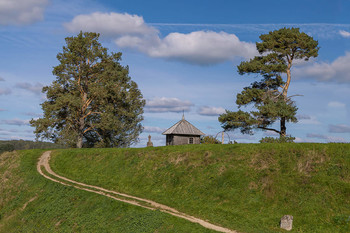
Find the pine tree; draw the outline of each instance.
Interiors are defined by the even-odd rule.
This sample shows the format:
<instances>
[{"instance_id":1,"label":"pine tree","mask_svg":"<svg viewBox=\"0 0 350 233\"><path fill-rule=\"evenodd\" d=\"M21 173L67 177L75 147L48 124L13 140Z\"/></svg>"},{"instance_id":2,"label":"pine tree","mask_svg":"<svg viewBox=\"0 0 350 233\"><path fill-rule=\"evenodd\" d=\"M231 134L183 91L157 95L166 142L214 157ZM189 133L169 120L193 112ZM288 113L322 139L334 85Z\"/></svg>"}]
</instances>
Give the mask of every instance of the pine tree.
<instances>
[{"instance_id":1,"label":"pine tree","mask_svg":"<svg viewBox=\"0 0 350 233\"><path fill-rule=\"evenodd\" d=\"M142 130L141 122L145 101L136 83L131 80L128 67L121 66L121 53L114 53L108 54L106 49L98 42L99 34L95 33L81 32L75 37L68 37L62 52L57 55L59 63L53 70L56 80L49 86L44 87L42 92L46 94L47 100L41 104L44 113L44 117L36 120L32 119L30 123L34 127L37 138L47 139L73 147L80 148L84 146L89 147L97 146L104 147L126 147L137 141L138 136Z\"/></svg>"},{"instance_id":2,"label":"pine tree","mask_svg":"<svg viewBox=\"0 0 350 233\"><path fill-rule=\"evenodd\" d=\"M240 75L249 74L257 74L262 76L261 80L252 83L237 95L236 103L239 108L243 106L253 105L256 111L245 112L240 109L236 112L226 110L226 113L220 115L219 120L222 124L222 127L226 130L240 129L242 133L253 134L253 129L259 129L277 132L282 137L286 137L286 122L297 122L296 114L297 108L288 93L292 77L291 72L292 65L295 60L303 60L307 61L312 57L317 57L319 48L318 43L311 36L299 31L299 28L284 28L260 35L261 42L255 44L260 55L242 63L237 67ZM278 120L280 121L280 129L271 128L271 125ZM282 75L286 76L285 82Z\"/></svg>"}]
</instances>

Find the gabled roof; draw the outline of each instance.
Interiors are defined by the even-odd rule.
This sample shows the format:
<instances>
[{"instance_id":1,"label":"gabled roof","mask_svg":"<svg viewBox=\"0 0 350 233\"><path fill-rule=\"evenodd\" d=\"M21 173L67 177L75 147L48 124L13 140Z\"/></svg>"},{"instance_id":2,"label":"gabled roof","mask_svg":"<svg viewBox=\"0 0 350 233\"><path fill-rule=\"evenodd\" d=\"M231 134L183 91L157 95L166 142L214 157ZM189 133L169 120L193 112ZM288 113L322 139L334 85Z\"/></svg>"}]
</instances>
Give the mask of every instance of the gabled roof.
<instances>
[{"instance_id":1,"label":"gabled roof","mask_svg":"<svg viewBox=\"0 0 350 233\"><path fill-rule=\"evenodd\" d=\"M206 135L198 129L186 120L185 120L183 116L182 120L181 120L168 129L161 134L166 135L171 134L186 135Z\"/></svg>"}]
</instances>

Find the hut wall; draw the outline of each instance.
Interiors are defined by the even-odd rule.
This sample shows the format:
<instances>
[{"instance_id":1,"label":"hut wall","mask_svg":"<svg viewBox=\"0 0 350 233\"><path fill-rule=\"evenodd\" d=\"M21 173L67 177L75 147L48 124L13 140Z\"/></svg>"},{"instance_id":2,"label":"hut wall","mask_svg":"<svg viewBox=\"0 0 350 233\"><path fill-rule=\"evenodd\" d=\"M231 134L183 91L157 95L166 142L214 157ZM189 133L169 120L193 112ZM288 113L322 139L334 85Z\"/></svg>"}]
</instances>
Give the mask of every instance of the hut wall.
<instances>
[{"instance_id":1,"label":"hut wall","mask_svg":"<svg viewBox=\"0 0 350 233\"><path fill-rule=\"evenodd\" d=\"M174 135L173 138L172 142L174 142L170 145L181 145L190 144L189 141L190 143L190 138L194 139L193 140L193 144L200 144L200 136L190 135Z\"/></svg>"}]
</instances>

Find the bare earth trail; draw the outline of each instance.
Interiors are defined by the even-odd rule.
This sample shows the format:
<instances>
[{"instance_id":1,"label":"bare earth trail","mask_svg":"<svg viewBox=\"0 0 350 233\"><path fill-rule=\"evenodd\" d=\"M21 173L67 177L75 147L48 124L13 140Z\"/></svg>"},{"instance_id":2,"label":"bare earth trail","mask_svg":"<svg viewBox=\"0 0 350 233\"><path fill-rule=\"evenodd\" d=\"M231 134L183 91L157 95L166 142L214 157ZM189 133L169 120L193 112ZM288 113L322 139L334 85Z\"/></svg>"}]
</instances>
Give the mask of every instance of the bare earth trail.
<instances>
[{"instance_id":1,"label":"bare earth trail","mask_svg":"<svg viewBox=\"0 0 350 233\"><path fill-rule=\"evenodd\" d=\"M177 217L182 218L191 222L199 224L206 228L217 231L221 232L234 233L238 233L238 232L219 226L210 223L206 221L180 212L175 209L165 205L163 205L153 201L114 191L109 190L96 186L86 184L82 183L66 178L55 173L51 168L49 164L50 157L51 151L45 151L39 159L37 166L37 170L41 175L50 180L59 183L63 185L70 186L82 190L95 193L111 198L115 200L149 209L154 210L158 210L162 212L170 214ZM44 170L41 168L44 167Z\"/></svg>"}]
</instances>

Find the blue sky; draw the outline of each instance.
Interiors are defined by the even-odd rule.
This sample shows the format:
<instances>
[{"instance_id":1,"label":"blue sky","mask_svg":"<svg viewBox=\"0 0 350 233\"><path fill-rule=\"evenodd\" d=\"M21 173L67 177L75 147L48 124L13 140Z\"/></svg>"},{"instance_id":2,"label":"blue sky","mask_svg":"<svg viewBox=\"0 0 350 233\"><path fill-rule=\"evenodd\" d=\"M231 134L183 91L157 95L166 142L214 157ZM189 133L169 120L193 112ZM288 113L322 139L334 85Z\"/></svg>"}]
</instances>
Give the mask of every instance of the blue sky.
<instances>
[{"instance_id":1,"label":"blue sky","mask_svg":"<svg viewBox=\"0 0 350 233\"><path fill-rule=\"evenodd\" d=\"M298 124L287 124L287 133L296 137L298 142L350 142L350 25L349 20L350 0L330 1L299 0L291 2L283 0L275 1L182 0L174 1L151 0L147 1L136 0L122 1L62 0L1 0L0 8L0 140L15 139L34 139L33 129L27 124L30 119L40 117L42 113L40 105L45 99L41 91L42 86L49 85L55 78L52 74L52 67L58 64L56 58L57 53L61 52L65 37L75 35L81 30L101 32L101 43L111 51L124 53L122 64L129 65L131 78L137 82L147 102L144 117L144 133L140 135L140 143L133 146L145 146L149 133L155 146L165 145L165 137L160 133L181 119L183 109L187 119L206 134L215 136L222 129L217 119L224 109L236 110L235 97L243 88L259 78L255 76L239 76L236 67L241 61L251 58L256 54L255 42L259 41L259 35L284 27L298 27L320 43L319 57L308 62L295 62L292 71L292 81L289 91L290 95L302 95L294 98L298 107ZM254 136L243 135L236 131L229 133L230 139L245 143L256 142L264 136L276 136L265 132L257 132Z\"/></svg>"}]
</instances>

